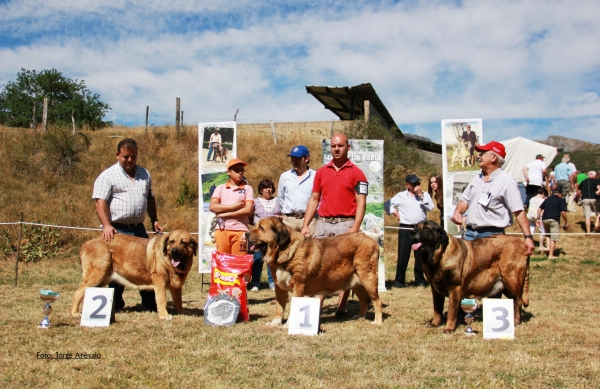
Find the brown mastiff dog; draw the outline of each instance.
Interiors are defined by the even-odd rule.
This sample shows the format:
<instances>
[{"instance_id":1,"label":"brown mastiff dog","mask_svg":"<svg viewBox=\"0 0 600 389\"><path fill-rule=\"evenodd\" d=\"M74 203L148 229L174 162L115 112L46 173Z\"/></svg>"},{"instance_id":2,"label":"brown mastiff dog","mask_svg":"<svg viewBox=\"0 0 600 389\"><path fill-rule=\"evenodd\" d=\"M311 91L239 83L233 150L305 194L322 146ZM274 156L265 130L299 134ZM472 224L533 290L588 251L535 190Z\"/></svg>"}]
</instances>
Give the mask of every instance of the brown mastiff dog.
<instances>
[{"instance_id":1,"label":"brown mastiff dog","mask_svg":"<svg viewBox=\"0 0 600 389\"><path fill-rule=\"evenodd\" d=\"M521 306L529 306L529 257L524 252L522 240L517 237L498 235L473 241L467 241L450 236L435 222L423 221L416 226L413 235L413 250L420 250L423 268L432 287L434 315L430 325L436 327L441 324L445 297L449 298L448 311L445 332L455 331L461 298L479 298L503 295L514 300L514 313L515 325L520 324L521 318Z\"/></svg>"},{"instance_id":2,"label":"brown mastiff dog","mask_svg":"<svg viewBox=\"0 0 600 389\"><path fill-rule=\"evenodd\" d=\"M288 227L278 217L270 217L261 220L250 233L249 241L258 250L265 251L264 260L270 267L275 281L276 315L270 325L281 325L288 298L288 291L292 291L295 298L310 295L326 295L342 290L352 289L359 299L360 309L359 317L365 318L369 301L373 302L375 314L374 324L382 324L382 303L378 295L378 272L379 246L374 240L361 233L346 234L324 239L307 238L302 234Z\"/></svg>"},{"instance_id":3,"label":"brown mastiff dog","mask_svg":"<svg viewBox=\"0 0 600 389\"><path fill-rule=\"evenodd\" d=\"M83 273L81 285L75 293L71 310L71 316L79 317L79 306L84 296L86 287L102 287L113 281L138 289L155 291L158 312L160 318L169 320L173 317L167 313L167 288L170 292L177 312L183 315L182 298L182 288L193 263L193 259L197 249L197 242L187 231L176 230L161 236L156 236L151 239L146 239L123 234L116 234L109 243L102 238L97 238L84 243L80 253L80 259Z\"/></svg>"}]
</instances>

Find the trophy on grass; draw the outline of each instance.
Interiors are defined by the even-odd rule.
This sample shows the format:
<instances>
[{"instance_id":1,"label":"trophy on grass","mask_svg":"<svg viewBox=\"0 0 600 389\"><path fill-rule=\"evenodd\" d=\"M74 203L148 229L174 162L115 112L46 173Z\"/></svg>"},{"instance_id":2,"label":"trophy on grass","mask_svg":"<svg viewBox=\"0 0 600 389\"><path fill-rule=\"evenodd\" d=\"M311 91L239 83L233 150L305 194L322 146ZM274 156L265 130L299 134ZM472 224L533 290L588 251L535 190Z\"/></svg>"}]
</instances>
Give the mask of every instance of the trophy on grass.
<instances>
[{"instance_id":1,"label":"trophy on grass","mask_svg":"<svg viewBox=\"0 0 600 389\"><path fill-rule=\"evenodd\" d=\"M477 309L478 305L475 299L461 299L461 307L467 314L465 317L465 321L467 325L467 329L465 331L465 335L470 336L474 335L477 333L470 327L474 319L472 313Z\"/></svg>"},{"instance_id":2,"label":"trophy on grass","mask_svg":"<svg viewBox=\"0 0 600 389\"><path fill-rule=\"evenodd\" d=\"M43 309L45 316L38 327L41 328L46 329L50 327L50 323L48 315L52 312L52 307L50 303L55 301L59 298L60 294L59 292L55 292L50 290L40 290L40 299L46 303Z\"/></svg>"}]
</instances>

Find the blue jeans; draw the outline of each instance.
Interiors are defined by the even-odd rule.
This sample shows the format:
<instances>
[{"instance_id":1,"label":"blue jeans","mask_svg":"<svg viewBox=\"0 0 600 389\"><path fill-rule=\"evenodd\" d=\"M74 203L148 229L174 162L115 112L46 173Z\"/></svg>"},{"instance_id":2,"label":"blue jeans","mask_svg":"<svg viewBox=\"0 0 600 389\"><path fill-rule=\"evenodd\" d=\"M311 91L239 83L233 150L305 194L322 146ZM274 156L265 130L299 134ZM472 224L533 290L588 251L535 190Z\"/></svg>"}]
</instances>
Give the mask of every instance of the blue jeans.
<instances>
[{"instance_id":1,"label":"blue jeans","mask_svg":"<svg viewBox=\"0 0 600 389\"><path fill-rule=\"evenodd\" d=\"M258 251L253 254L252 276L250 284L249 282L249 287L255 287L253 286L259 287L260 283L260 279L262 275L262 270L264 261L263 260L263 253L260 251ZM270 267L267 265L268 281L269 285L274 283Z\"/></svg>"},{"instance_id":2,"label":"blue jeans","mask_svg":"<svg viewBox=\"0 0 600 389\"><path fill-rule=\"evenodd\" d=\"M121 234L134 236L148 239L149 237L146 231L144 224L140 223L136 225L130 225L130 226L113 223L113 227ZM151 290L139 290L143 306L146 309L155 311L156 309L155 291ZM126 305L122 297L124 290L124 286L115 282L111 282L108 286L114 289L114 304L117 310L121 309Z\"/></svg>"},{"instance_id":3,"label":"blue jeans","mask_svg":"<svg viewBox=\"0 0 600 389\"><path fill-rule=\"evenodd\" d=\"M206 161L210 161L211 156L213 152L214 146L216 142L211 142L209 145L209 150L208 155Z\"/></svg>"},{"instance_id":4,"label":"blue jeans","mask_svg":"<svg viewBox=\"0 0 600 389\"><path fill-rule=\"evenodd\" d=\"M484 238L499 234L504 234L504 229L493 227L483 228L478 230L470 229L468 226L465 233L463 239L467 241L472 241L476 239Z\"/></svg>"}]
</instances>

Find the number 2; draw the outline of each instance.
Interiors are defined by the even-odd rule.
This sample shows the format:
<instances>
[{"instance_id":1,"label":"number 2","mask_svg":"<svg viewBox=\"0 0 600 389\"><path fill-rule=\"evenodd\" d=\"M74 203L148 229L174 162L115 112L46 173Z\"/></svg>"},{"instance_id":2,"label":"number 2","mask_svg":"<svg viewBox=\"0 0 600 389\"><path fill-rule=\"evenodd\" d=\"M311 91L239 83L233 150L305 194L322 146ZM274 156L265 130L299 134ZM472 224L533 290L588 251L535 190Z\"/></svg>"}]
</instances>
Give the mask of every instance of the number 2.
<instances>
[{"instance_id":1,"label":"number 2","mask_svg":"<svg viewBox=\"0 0 600 389\"><path fill-rule=\"evenodd\" d=\"M504 331L509 328L510 324L508 320L506 318L508 315L508 311L506 308L500 307L496 307L491 310L495 312L500 314L495 317L496 320L501 322L502 324L500 327L496 328L492 328L493 333L494 332L500 332Z\"/></svg>"},{"instance_id":2,"label":"number 2","mask_svg":"<svg viewBox=\"0 0 600 389\"><path fill-rule=\"evenodd\" d=\"M99 300L101 300L101 303L99 307L90 315L90 319L102 319L106 318L106 315L99 315L98 313L106 306L107 302L108 301L106 297L101 295L97 295L99 296L95 296L91 299L94 301Z\"/></svg>"}]
</instances>

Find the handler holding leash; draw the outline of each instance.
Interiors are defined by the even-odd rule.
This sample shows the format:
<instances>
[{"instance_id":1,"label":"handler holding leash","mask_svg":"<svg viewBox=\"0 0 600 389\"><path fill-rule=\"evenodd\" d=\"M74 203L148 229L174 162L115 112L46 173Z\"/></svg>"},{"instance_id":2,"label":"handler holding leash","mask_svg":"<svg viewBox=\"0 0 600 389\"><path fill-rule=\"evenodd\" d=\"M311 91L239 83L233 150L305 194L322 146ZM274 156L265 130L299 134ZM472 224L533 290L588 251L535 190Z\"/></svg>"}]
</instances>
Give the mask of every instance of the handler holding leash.
<instances>
[{"instance_id":1,"label":"handler holding leash","mask_svg":"<svg viewBox=\"0 0 600 389\"><path fill-rule=\"evenodd\" d=\"M157 218L156 202L152 191L151 178L147 170L142 167L136 165L138 153L137 143L132 138L126 138L119 142L116 155L117 163L101 173L95 181L92 197L96 202L96 212L102 224L103 231L102 236L107 241L111 241L116 233L120 233L145 238L149 238L143 223L146 211L150 217L153 231L160 233L164 232ZM117 311L124 308L125 303L122 297L125 286L112 281L108 286L115 289L114 294L115 307ZM151 290L147 291L139 290L143 305L147 310L156 310L155 292Z\"/></svg>"},{"instance_id":2,"label":"handler holding leash","mask_svg":"<svg viewBox=\"0 0 600 389\"><path fill-rule=\"evenodd\" d=\"M506 154L504 145L494 140L484 145L479 145L474 148L480 153L477 159L481 172L473 178L463 193L461 200L457 206L451 220L458 225L462 225L465 221L467 226L464 240L473 240L498 234L504 234L505 228L511 224L511 213L513 213L525 237L524 246L527 255L531 255L534 250L533 238L530 233L528 220L524 211L523 204L516 180L501 168L505 161ZM468 210L466 220L462 215Z\"/></svg>"},{"instance_id":3,"label":"handler holding leash","mask_svg":"<svg viewBox=\"0 0 600 389\"><path fill-rule=\"evenodd\" d=\"M306 236L310 236L311 232L309 226L318 209L319 220L317 221L314 233L314 238L323 238L348 233L358 232L365 214L366 206L366 199L368 192L368 182L365 175L348 157L350 146L346 135L339 133L332 136L331 145L332 161L318 169L315 176L312 192L306 211L301 232ZM345 308L350 290L339 291L339 301L335 318L343 318L348 317ZM320 296L322 306L324 296Z\"/></svg>"}]
</instances>

